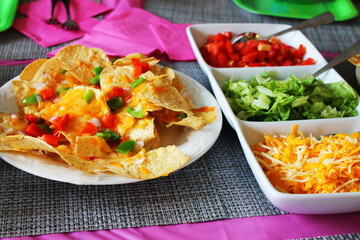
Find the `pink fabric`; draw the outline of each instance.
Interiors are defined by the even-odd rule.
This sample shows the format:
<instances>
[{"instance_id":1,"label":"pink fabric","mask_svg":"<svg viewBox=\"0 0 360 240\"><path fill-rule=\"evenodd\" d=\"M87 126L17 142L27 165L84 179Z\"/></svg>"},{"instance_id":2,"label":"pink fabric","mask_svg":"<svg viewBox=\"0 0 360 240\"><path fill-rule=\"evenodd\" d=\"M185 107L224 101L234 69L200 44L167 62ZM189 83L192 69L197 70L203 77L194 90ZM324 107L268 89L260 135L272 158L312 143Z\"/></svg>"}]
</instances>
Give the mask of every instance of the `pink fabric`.
<instances>
[{"instance_id":1,"label":"pink fabric","mask_svg":"<svg viewBox=\"0 0 360 240\"><path fill-rule=\"evenodd\" d=\"M118 13L114 10L111 17L105 19L95 26L92 31L79 40L72 44L80 44L89 47L95 47L103 49L109 56L124 56L131 53L137 52L149 55L153 53L161 54L166 53L170 59L183 61L196 59L186 36L186 25L182 24L174 24L149 12L139 8L131 8L130 10ZM54 56L60 49L48 53L49 56Z\"/></svg>"},{"instance_id":2,"label":"pink fabric","mask_svg":"<svg viewBox=\"0 0 360 240\"><path fill-rule=\"evenodd\" d=\"M350 214L328 215L299 215L295 214L259 217L240 218L199 223L170 225L108 230L102 230L90 232L88 231L59 234L52 234L30 237L4 238L8 240L40 240L55 239L60 240L83 239L91 240L100 239L117 239L121 240L130 239L141 239L145 240L160 239L165 239L180 240L184 239L201 240L215 240L260 239L287 239L302 238L345 234L358 232L360 224L360 213L348 213Z\"/></svg>"},{"instance_id":3,"label":"pink fabric","mask_svg":"<svg viewBox=\"0 0 360 240\"><path fill-rule=\"evenodd\" d=\"M61 28L61 24L57 25L50 25L45 23L45 19L51 18L51 0L40 0L19 5L18 11L28 16L27 18L19 18L14 21L13 27L39 44L44 47L48 47L80 38L90 31L99 21L91 17L108 11L112 9L103 5L93 1L87 0L70 0L70 7L71 17L79 26L79 30L73 31L65 30ZM58 21L62 23L66 21L66 11L62 2L58 0L54 14Z\"/></svg>"},{"instance_id":4,"label":"pink fabric","mask_svg":"<svg viewBox=\"0 0 360 240\"><path fill-rule=\"evenodd\" d=\"M88 0L70 0L70 11L72 20L77 21L82 19L86 19L100 14L111 10L112 9L96 2ZM51 14L51 0L40 0L31 2L18 5L18 11L32 18L36 19L40 21L44 21L46 19L50 18ZM65 8L62 1L58 1L55 8L54 15L61 23L66 21L67 17Z\"/></svg>"},{"instance_id":5,"label":"pink fabric","mask_svg":"<svg viewBox=\"0 0 360 240\"><path fill-rule=\"evenodd\" d=\"M191 60L195 60L196 58L194 54L190 43L186 33L186 28L191 24L164 24L158 23L160 24L150 24L150 28L156 37L159 42L161 47L167 54L170 59L175 60L184 61Z\"/></svg>"},{"instance_id":6,"label":"pink fabric","mask_svg":"<svg viewBox=\"0 0 360 240\"><path fill-rule=\"evenodd\" d=\"M134 7L138 8L142 8L145 2L145 0L102 0L102 3L103 5L108 7L114 9L114 11L106 14L104 15L104 19L110 17L113 13L116 14L120 13L121 12L129 10Z\"/></svg>"},{"instance_id":7,"label":"pink fabric","mask_svg":"<svg viewBox=\"0 0 360 240\"><path fill-rule=\"evenodd\" d=\"M98 19L93 18L89 18L76 21L79 26L79 30L75 31L68 31L61 28L61 25L49 25L42 21L27 17L28 18L19 18L15 20L12 26L14 28L35 41L39 44L44 47L48 47L59 44L65 42L80 38L90 31L95 25L99 23Z\"/></svg>"}]
</instances>

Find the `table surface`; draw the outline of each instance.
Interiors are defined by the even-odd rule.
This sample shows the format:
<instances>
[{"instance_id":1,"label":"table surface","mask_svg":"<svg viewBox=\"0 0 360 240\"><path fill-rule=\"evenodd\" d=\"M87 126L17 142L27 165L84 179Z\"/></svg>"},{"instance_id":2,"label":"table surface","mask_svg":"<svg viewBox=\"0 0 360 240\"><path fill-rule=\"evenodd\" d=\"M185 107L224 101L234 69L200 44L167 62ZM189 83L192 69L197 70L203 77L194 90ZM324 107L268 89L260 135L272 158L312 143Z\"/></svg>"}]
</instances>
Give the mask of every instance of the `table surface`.
<instances>
[{"instance_id":1,"label":"table surface","mask_svg":"<svg viewBox=\"0 0 360 240\"><path fill-rule=\"evenodd\" d=\"M246 161L235 132L224 118L224 124L219 138L213 147L201 158L193 164L167 177L133 184L105 186L80 186L46 180L21 171L0 160L0 237L8 237L89 230L95 230L188 223L237 218L283 215L289 214L272 205L261 191ZM238 7L230 0L219 1L215 0L146 0L144 9L156 15L175 23L277 23L294 25L301 20L252 14ZM360 38L360 17L340 22L301 31L327 57L333 53L339 53ZM35 42L13 29L0 33L0 61L11 60L19 61L47 57L46 53L58 48L64 44L48 48L43 48ZM208 80L195 61L185 62L173 62L160 62L190 76L212 91ZM355 67L348 62L344 62L335 68L360 94L359 87L355 79ZM0 66L0 85L21 73L25 65ZM354 1L355 6L360 9L360 1Z\"/></svg>"}]
</instances>

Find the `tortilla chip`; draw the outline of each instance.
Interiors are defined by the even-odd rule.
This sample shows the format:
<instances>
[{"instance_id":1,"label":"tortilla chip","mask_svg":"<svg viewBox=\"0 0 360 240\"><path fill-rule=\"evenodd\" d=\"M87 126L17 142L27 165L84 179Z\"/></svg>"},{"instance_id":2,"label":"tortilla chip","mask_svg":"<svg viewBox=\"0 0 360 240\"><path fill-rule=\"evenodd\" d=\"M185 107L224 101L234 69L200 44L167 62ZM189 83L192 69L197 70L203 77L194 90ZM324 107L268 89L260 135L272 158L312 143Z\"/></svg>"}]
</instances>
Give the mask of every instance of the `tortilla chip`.
<instances>
[{"instance_id":1,"label":"tortilla chip","mask_svg":"<svg viewBox=\"0 0 360 240\"><path fill-rule=\"evenodd\" d=\"M26 113L30 113L31 105L26 105L22 103L23 99L32 93L32 88L30 83L26 81L16 80L11 81L11 82L17 101L19 109L19 112L22 114Z\"/></svg>"},{"instance_id":2,"label":"tortilla chip","mask_svg":"<svg viewBox=\"0 0 360 240\"><path fill-rule=\"evenodd\" d=\"M154 57L150 57L150 58L143 54L137 53L132 53L134 54L130 54L122 58L116 60L113 64L119 66L132 65L132 59L135 58L139 58L141 63L148 63L150 67L152 66L156 66L156 64L160 61Z\"/></svg>"},{"instance_id":3,"label":"tortilla chip","mask_svg":"<svg viewBox=\"0 0 360 240\"><path fill-rule=\"evenodd\" d=\"M176 88L175 88L167 82L162 79L158 79L158 80L148 83L144 88L139 94L139 98L143 98L155 105L160 106L173 111L178 112L184 112L189 115L193 115L190 108L185 100L177 90Z\"/></svg>"},{"instance_id":4,"label":"tortilla chip","mask_svg":"<svg viewBox=\"0 0 360 240\"><path fill-rule=\"evenodd\" d=\"M75 155L79 157L102 157L109 154L112 150L103 138L95 136L83 136L79 137L76 137L75 150Z\"/></svg>"},{"instance_id":5,"label":"tortilla chip","mask_svg":"<svg viewBox=\"0 0 360 240\"><path fill-rule=\"evenodd\" d=\"M106 168L95 161L91 161L88 159L83 159L79 157L74 156L64 151L59 150L49 145L45 142L40 139L28 136L18 135L13 135L11 136L0 137L0 151L15 151L26 152L30 150L40 150L52 153L58 154L64 161L70 165L87 173L93 173L101 171L106 171Z\"/></svg>"},{"instance_id":6,"label":"tortilla chip","mask_svg":"<svg viewBox=\"0 0 360 240\"><path fill-rule=\"evenodd\" d=\"M28 65L22 72L20 75L20 80L27 81L32 81L33 77L34 77L38 70L48 59L38 59Z\"/></svg>"},{"instance_id":7,"label":"tortilla chip","mask_svg":"<svg viewBox=\"0 0 360 240\"><path fill-rule=\"evenodd\" d=\"M90 85L89 80L95 76L91 70L99 66L103 68L111 65L111 63L105 52L103 50L96 48L88 48L84 46L80 45L69 45L57 53L54 58L58 59L65 67L64 68L69 71L72 75L85 85Z\"/></svg>"},{"instance_id":8,"label":"tortilla chip","mask_svg":"<svg viewBox=\"0 0 360 240\"><path fill-rule=\"evenodd\" d=\"M349 61L353 64L358 67L360 67L360 54L358 54L354 56L349 59Z\"/></svg>"},{"instance_id":9,"label":"tortilla chip","mask_svg":"<svg viewBox=\"0 0 360 240\"><path fill-rule=\"evenodd\" d=\"M145 153L145 155L136 155L132 157L128 158L129 157L115 159L111 160L107 159L101 159L107 166L109 170L113 172L127 177L141 179L143 180L157 178L157 177L166 176L170 173L177 170L188 162L189 158L184 154L174 145L168 145L170 146L158 148L154 150Z\"/></svg>"},{"instance_id":10,"label":"tortilla chip","mask_svg":"<svg viewBox=\"0 0 360 240\"><path fill-rule=\"evenodd\" d=\"M122 88L129 88L129 84L136 79L133 76L133 67L131 66L110 66L105 68L102 72L100 76L100 85L102 90L105 94L109 92L113 89L114 85Z\"/></svg>"},{"instance_id":11,"label":"tortilla chip","mask_svg":"<svg viewBox=\"0 0 360 240\"><path fill-rule=\"evenodd\" d=\"M137 120L137 122L134 127L129 130L127 134L127 137L135 141L143 141L144 145L143 148L147 150L147 151L155 149L160 147L160 140L159 135L155 126L154 120L156 120L152 117L148 116L147 117Z\"/></svg>"},{"instance_id":12,"label":"tortilla chip","mask_svg":"<svg viewBox=\"0 0 360 240\"><path fill-rule=\"evenodd\" d=\"M201 129L208 124L212 123L215 119L216 118L216 114L215 110L211 110L213 111L203 112L195 112L195 115L191 116L189 116L186 118L182 120L177 122L173 122L166 125L166 127L171 127L169 126L176 125L183 126L192 128L196 130L200 130Z\"/></svg>"}]
</instances>

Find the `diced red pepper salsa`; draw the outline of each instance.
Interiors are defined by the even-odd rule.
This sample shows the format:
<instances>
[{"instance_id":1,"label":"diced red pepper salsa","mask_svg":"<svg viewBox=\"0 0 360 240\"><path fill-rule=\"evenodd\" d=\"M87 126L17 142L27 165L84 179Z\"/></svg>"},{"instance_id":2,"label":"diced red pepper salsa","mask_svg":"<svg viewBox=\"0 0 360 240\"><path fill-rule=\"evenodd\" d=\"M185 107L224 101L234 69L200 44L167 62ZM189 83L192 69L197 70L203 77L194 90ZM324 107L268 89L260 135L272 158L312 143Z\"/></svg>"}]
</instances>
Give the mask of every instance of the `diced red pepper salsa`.
<instances>
[{"instance_id":1,"label":"diced red pepper salsa","mask_svg":"<svg viewBox=\"0 0 360 240\"><path fill-rule=\"evenodd\" d=\"M66 126L69 120L69 114L65 114L64 116L60 116L56 118L52 121L52 125L54 126L56 130L60 131L64 130L64 129Z\"/></svg>"},{"instance_id":2,"label":"diced red pepper salsa","mask_svg":"<svg viewBox=\"0 0 360 240\"><path fill-rule=\"evenodd\" d=\"M112 129L115 127L115 115L111 114L106 114L102 117L101 122L101 124L102 126L107 128Z\"/></svg>"},{"instance_id":3,"label":"diced red pepper salsa","mask_svg":"<svg viewBox=\"0 0 360 240\"><path fill-rule=\"evenodd\" d=\"M54 96L55 95L55 91L48 87L45 87L41 89L39 93L40 93L41 97L45 100L47 100Z\"/></svg>"},{"instance_id":4,"label":"diced red pepper salsa","mask_svg":"<svg viewBox=\"0 0 360 240\"><path fill-rule=\"evenodd\" d=\"M99 131L97 130L96 126L89 122L86 122L84 127L83 128L81 132L83 134L87 133L91 135L93 135Z\"/></svg>"},{"instance_id":5,"label":"diced red pepper salsa","mask_svg":"<svg viewBox=\"0 0 360 240\"><path fill-rule=\"evenodd\" d=\"M42 140L46 142L48 144L54 147L60 146L59 145L60 137L52 135L46 134L45 133L42 137Z\"/></svg>"},{"instance_id":6,"label":"diced red pepper salsa","mask_svg":"<svg viewBox=\"0 0 360 240\"><path fill-rule=\"evenodd\" d=\"M266 40L248 40L247 43L242 42L231 44L232 32L226 32L224 33L218 33L215 35L208 35L208 42L199 49L203 57L208 64L214 67L250 67L273 66L283 66L306 65L312 65L316 62L311 58L303 59L307 49L301 44L300 44L298 49L282 43L280 39L273 38L268 41Z\"/></svg>"},{"instance_id":7,"label":"diced red pepper salsa","mask_svg":"<svg viewBox=\"0 0 360 240\"><path fill-rule=\"evenodd\" d=\"M40 127L35 123L30 123L30 124L26 130L25 131L26 134L33 137L40 137L48 132L45 131L45 130Z\"/></svg>"}]
</instances>

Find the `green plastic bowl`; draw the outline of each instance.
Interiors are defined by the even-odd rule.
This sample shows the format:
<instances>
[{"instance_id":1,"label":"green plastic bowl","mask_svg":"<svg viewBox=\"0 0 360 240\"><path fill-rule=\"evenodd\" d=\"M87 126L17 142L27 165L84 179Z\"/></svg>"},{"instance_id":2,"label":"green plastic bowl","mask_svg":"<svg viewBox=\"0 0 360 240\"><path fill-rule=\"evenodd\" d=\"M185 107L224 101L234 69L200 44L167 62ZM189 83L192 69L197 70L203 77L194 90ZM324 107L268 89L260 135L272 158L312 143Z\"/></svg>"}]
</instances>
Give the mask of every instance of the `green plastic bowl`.
<instances>
[{"instance_id":1,"label":"green plastic bowl","mask_svg":"<svg viewBox=\"0 0 360 240\"><path fill-rule=\"evenodd\" d=\"M12 24L15 17L16 12L18 4L18 0L0 0L0 32L3 31L4 31L10 27L11 27Z\"/></svg>"}]
</instances>

